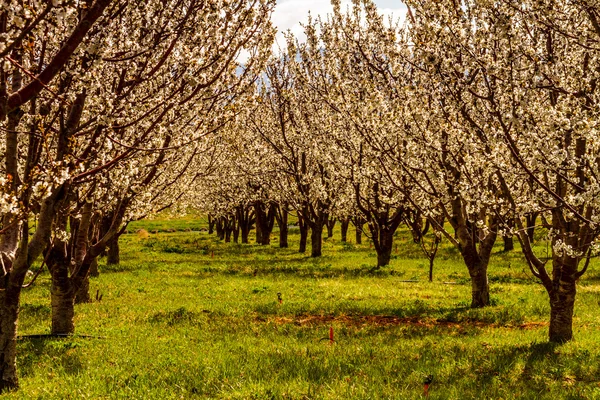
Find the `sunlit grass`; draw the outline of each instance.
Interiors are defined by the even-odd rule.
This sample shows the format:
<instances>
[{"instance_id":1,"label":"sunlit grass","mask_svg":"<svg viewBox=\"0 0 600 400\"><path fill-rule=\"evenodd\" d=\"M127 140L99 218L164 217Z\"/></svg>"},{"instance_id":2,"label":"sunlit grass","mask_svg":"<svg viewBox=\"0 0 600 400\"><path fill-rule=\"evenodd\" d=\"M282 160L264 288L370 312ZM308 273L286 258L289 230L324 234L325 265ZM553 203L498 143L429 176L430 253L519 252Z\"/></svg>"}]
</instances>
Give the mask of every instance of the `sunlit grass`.
<instances>
[{"instance_id":1,"label":"sunlit grass","mask_svg":"<svg viewBox=\"0 0 600 400\"><path fill-rule=\"evenodd\" d=\"M470 292L467 272L456 250L444 244L436 261L433 284L427 281L427 264L405 230L400 232L390 267L369 274L377 256L366 239L364 245L341 244L338 235L326 241L320 260L297 253L297 231L292 231L289 249L277 249L275 239L272 246L224 244L200 229L207 225L188 218L180 220L160 220L136 223L130 230L160 231L145 238L133 232L122 237L122 265L107 267L101 264L101 276L91 281L92 298L101 294L102 300L76 307L76 333L93 337L62 340L23 340L18 343L21 389L5 398L42 399L123 398L132 399L219 398L234 399L415 399L423 396L423 378L431 373L435 378L429 392L432 399L600 399L600 337L599 276L596 263L580 283L575 318L575 341L559 347L547 344L548 301L543 287L529 274L519 251L506 254L498 247L490 265L492 307L479 310L469 310ZM19 334L48 333L50 324L49 279L44 274L33 289L24 292ZM329 327L333 327L335 343L329 344ZM276 293L281 293L283 302L279 305Z\"/></svg>"}]
</instances>

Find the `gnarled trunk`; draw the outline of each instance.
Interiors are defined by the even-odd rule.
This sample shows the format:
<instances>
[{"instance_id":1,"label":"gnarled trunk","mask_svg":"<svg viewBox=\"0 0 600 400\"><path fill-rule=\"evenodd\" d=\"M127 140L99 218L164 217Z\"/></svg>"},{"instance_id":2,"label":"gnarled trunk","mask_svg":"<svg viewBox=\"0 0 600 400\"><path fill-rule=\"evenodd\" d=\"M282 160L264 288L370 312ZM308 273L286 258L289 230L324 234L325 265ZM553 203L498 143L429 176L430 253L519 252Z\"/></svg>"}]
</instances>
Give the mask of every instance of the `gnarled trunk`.
<instances>
[{"instance_id":1,"label":"gnarled trunk","mask_svg":"<svg viewBox=\"0 0 600 400\"><path fill-rule=\"evenodd\" d=\"M576 295L576 286L575 281L567 279L560 282L555 294L552 295L550 303L551 309L549 332L549 338L550 342L559 343L564 343L572 340L573 336L573 328L572 330L574 306Z\"/></svg>"}]
</instances>

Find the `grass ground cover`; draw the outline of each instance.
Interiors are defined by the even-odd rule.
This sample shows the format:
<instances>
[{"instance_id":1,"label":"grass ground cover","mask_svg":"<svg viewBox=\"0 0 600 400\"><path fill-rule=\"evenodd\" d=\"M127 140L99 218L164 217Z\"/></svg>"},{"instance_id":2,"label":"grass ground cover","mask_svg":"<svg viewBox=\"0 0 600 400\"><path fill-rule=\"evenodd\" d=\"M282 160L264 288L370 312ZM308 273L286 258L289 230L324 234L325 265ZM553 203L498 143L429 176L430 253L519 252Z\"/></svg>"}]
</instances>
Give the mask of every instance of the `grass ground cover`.
<instances>
[{"instance_id":1,"label":"grass ground cover","mask_svg":"<svg viewBox=\"0 0 600 400\"><path fill-rule=\"evenodd\" d=\"M158 220L135 223L121 240L122 262L119 266L101 266L101 276L91 280L91 290L103 299L76 307L76 333L93 336L55 340L23 339L18 343L21 390L7 395L6 399L177 399L182 398L275 399L415 399L423 397L423 378L433 374L430 399L600 399L600 276L596 262L579 284L575 316L575 341L561 346L547 344L548 301L544 290L529 273L519 252L503 253L498 246L489 269L493 306L478 310L469 310L470 294L469 276L456 250L444 245L436 261L433 283L427 282L427 263L407 232L400 230L391 266L369 274L377 256L369 245L340 244L339 233L325 242L322 258L315 259L296 253L298 233L292 229L289 250L268 246L225 244L203 231L185 231L202 227L192 217L175 221ZM19 333L24 335L50 332L49 277L45 274L23 297ZM133 232L142 228L159 234L139 235ZM330 326L334 333L334 344L328 342Z\"/></svg>"}]
</instances>

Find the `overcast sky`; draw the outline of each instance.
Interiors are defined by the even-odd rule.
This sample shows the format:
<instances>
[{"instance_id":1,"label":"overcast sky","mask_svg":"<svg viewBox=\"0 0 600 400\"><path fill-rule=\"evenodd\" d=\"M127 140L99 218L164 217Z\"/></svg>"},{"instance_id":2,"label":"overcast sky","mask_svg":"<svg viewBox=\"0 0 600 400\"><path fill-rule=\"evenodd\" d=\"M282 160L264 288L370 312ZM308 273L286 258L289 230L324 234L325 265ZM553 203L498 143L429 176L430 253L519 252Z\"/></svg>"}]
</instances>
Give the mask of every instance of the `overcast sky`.
<instances>
[{"instance_id":1,"label":"overcast sky","mask_svg":"<svg viewBox=\"0 0 600 400\"><path fill-rule=\"evenodd\" d=\"M297 36L301 35L302 29L299 22L305 22L310 11L312 16L320 15L324 16L331 12L332 8L329 0L277 0L277 4L272 18L275 25L281 33L289 29ZM406 7L398 0L375 0L375 2L383 14L388 15L403 19L406 12ZM342 0L342 9L351 4L351 0ZM284 41L280 32L277 38L279 44L283 45Z\"/></svg>"}]
</instances>

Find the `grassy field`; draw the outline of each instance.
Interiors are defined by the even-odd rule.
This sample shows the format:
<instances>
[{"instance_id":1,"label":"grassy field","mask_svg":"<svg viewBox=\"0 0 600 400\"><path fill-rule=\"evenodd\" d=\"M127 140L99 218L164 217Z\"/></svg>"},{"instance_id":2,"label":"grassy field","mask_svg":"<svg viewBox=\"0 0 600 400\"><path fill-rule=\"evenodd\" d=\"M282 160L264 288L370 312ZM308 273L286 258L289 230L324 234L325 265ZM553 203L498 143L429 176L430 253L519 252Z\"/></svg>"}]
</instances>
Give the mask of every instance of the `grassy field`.
<instances>
[{"instance_id":1,"label":"grassy field","mask_svg":"<svg viewBox=\"0 0 600 400\"><path fill-rule=\"evenodd\" d=\"M375 273L367 273L377 259L367 240L364 245L341 244L338 233L324 244L323 258L315 259L296 253L298 231L291 230L291 249L277 249L275 239L271 247L225 244L204 232L186 231L206 226L189 218L176 221L157 220L133 224L122 240L122 265L108 268L101 263L101 276L91 280L92 291L103 299L76 307L76 330L79 335L93 335L62 340L19 340L20 391L4 396L8 399L209 399L423 399L423 379L433 374L429 399L600 399L600 275L597 263L579 284L575 321L575 341L558 347L547 343L548 300L544 290L527 271L519 251L505 254L498 248L489 268L493 306L479 310L469 310L470 288L467 272L455 250L444 245L437 259L433 284L427 281L427 263L406 232L399 233L391 266ZM22 335L50 332L49 277L44 274L33 288L24 292L19 330ZM142 228L159 232L150 235L133 233ZM334 333L334 344L328 342L330 326ZM281 292L282 305L276 299Z\"/></svg>"}]
</instances>

